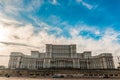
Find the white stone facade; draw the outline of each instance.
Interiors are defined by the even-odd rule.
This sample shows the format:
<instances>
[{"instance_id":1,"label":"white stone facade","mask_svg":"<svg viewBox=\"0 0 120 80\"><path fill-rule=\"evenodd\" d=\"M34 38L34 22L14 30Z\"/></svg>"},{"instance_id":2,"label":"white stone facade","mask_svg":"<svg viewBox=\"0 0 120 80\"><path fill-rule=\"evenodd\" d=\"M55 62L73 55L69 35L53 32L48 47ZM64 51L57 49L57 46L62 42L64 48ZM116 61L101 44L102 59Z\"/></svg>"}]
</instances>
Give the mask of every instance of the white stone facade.
<instances>
[{"instance_id":1,"label":"white stone facade","mask_svg":"<svg viewBox=\"0 0 120 80\"><path fill-rule=\"evenodd\" d=\"M17 52L12 52L10 56L9 64L9 68L12 69L32 69L37 70L45 68L71 68L88 69L114 69L114 65L113 58L111 53L103 53L97 56L91 56L91 51L86 51L82 53L77 53L76 50L76 46L75 44L69 45L58 45L46 44L46 52L44 53L40 53L37 51L31 51L31 55L24 55L23 53Z\"/></svg>"}]
</instances>

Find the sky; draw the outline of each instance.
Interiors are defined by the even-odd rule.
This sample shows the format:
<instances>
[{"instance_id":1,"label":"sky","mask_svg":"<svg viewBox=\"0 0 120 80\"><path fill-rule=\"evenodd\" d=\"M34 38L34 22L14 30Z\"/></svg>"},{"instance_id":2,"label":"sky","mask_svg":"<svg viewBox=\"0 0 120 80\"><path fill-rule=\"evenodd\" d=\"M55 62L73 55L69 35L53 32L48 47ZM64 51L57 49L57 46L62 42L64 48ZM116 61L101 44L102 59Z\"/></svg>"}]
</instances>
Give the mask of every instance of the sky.
<instances>
[{"instance_id":1,"label":"sky","mask_svg":"<svg viewBox=\"0 0 120 80\"><path fill-rule=\"evenodd\" d=\"M3 65L7 66L9 59L9 57L5 57L1 55L10 55L11 52L22 52L25 54L29 55L31 50L38 50L41 52L45 52L45 44L76 44L77 46L77 51L78 53L82 53L84 51L92 51L92 55L98 55L101 53L112 53L114 58L115 63L116 67L118 63L117 56L120 56L120 4L120 0L0 0L0 50L1 60L0 65Z\"/></svg>"}]
</instances>

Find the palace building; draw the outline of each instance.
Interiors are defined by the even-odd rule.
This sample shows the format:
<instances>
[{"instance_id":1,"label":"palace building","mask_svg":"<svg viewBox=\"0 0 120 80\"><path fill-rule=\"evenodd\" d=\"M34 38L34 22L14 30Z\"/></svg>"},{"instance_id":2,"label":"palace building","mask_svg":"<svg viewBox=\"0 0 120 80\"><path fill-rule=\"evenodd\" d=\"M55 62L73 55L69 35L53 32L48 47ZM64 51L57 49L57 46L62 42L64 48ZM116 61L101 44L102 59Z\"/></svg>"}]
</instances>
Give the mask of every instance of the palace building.
<instances>
[{"instance_id":1,"label":"palace building","mask_svg":"<svg viewBox=\"0 0 120 80\"><path fill-rule=\"evenodd\" d=\"M85 51L82 53L77 53L76 50L76 46L75 44L67 45L60 45L46 44L46 51L45 53L41 53L38 51L31 51L31 55L24 55L23 53L19 52L11 52L10 58L9 61L9 65L8 65L10 69L24 69L37 70L49 68L69 68L86 69L112 69L116 68L114 66L113 57L111 53L101 53L100 55L94 56L91 55L91 51Z\"/></svg>"}]
</instances>

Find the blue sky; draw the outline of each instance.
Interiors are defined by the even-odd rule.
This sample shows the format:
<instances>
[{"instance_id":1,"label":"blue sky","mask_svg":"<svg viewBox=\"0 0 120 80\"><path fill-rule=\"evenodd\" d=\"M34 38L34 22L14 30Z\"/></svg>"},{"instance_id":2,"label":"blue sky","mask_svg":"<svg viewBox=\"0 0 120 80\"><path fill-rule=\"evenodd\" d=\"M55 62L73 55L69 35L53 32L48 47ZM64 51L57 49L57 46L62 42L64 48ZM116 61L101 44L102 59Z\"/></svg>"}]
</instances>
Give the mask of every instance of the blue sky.
<instances>
[{"instance_id":1,"label":"blue sky","mask_svg":"<svg viewBox=\"0 0 120 80\"><path fill-rule=\"evenodd\" d=\"M37 24L42 21L43 22L53 27L56 26L60 28L63 29L64 34L60 34L63 35L65 35L67 37L69 36L66 34L64 32L65 30L62 28L66 27L65 26L64 22L65 23L69 25L71 26L69 27L73 27L77 25L86 25L90 27L95 27L101 30L103 30L109 27L110 27L118 31L120 30L119 26L120 24L120 15L119 17L120 11L120 1L118 0L96 0L98 1L94 0L34 0L36 1L30 0L21 0L23 1L13 0L11 3L11 0L5 1L7 2L1 0L0 6L1 12L1 13L5 13L8 16L17 20L18 21L22 22L25 24L31 23L35 27L39 27L41 26ZM4 10L8 5L13 7L15 8L8 11L6 11ZM37 22L33 19L34 17L37 21ZM16 9L16 10L13 9L17 8Z\"/></svg>"},{"instance_id":2,"label":"blue sky","mask_svg":"<svg viewBox=\"0 0 120 80\"><path fill-rule=\"evenodd\" d=\"M16 10L13 14L6 11L6 14L10 17L16 18L16 20L19 20L23 22L36 24L34 20L30 18L30 16L34 17L40 21L42 21L50 25L56 26L57 25L59 27L63 27L60 25L56 23L59 22L66 22L71 25L74 26L79 23L84 24L91 26L96 26L98 28L103 29L110 26L115 29L119 29L118 26L119 26L120 16L119 17L120 11L120 5L119 7L120 1L118 0L114 1L114 0L95 0L42 0L34 0L36 1L30 0L25 0L20 3L14 4L18 1L11 1L14 3L10 4L8 4L13 6L17 9L18 7L18 9L23 8L27 10ZM0 8L3 9L4 9L7 4L5 4L1 2L0 4ZM58 21L54 22L49 18L55 18L52 20L56 20ZM34 1L38 2L37 4L35 3L33 4ZM30 7L35 8L30 10L27 9L32 8ZM17 15L13 15L15 14L14 13L18 13ZM4 10L3 11L4 13Z\"/></svg>"},{"instance_id":3,"label":"blue sky","mask_svg":"<svg viewBox=\"0 0 120 80\"><path fill-rule=\"evenodd\" d=\"M119 27L120 23L120 4L119 6L120 2L119 0L96 0L98 1L94 0L26 0L18 1L16 0L11 2L11 0L8 0L8 2L6 1L4 1L0 3L1 13L5 13L8 16L15 19L16 20L21 22L25 24L31 23L35 27L40 27L42 26L38 25L39 22L43 22L53 27L58 27L63 30L63 34L59 34L68 37L70 37L69 34L66 29L66 25L71 25L68 27L74 27L77 25L86 25L90 27L94 27L100 30L103 30L107 28L111 28L117 31L119 31L120 29ZM8 11L6 10L5 12L4 7L5 9L7 5L14 7L14 8ZM54 32L56 31L50 30L50 32ZM83 37L85 35L84 33ZM37 19L37 23L36 21Z\"/></svg>"},{"instance_id":4,"label":"blue sky","mask_svg":"<svg viewBox=\"0 0 120 80\"><path fill-rule=\"evenodd\" d=\"M93 55L99 54L103 52L108 52L113 53L114 56L119 56L120 50L120 4L120 0L0 0L0 47L1 47L0 51L1 55L3 53L7 55L11 52L14 51L21 51L27 54L28 53L32 50L36 50L35 47L40 47L39 51L44 51L45 44L49 43L54 44L77 44L78 50L76 51L81 52L85 50L89 50L93 52ZM9 45L5 45L2 43L6 43L6 42L10 44Z\"/></svg>"},{"instance_id":5,"label":"blue sky","mask_svg":"<svg viewBox=\"0 0 120 80\"><path fill-rule=\"evenodd\" d=\"M93 26L97 26L99 28L105 28L107 26L111 26L116 29L117 26L119 26L120 16L119 17L120 11L120 5L119 7L120 2L119 0L113 1L115 0L105 0L107 1L101 0L97 0L99 1L93 0L89 0L91 1L85 0L56 0L52 2L52 0L49 0L45 1L45 0L42 2L41 0L41 5L35 9L29 12L25 11L20 11L18 16L16 17L20 18L18 17L23 18L21 19L23 22L23 19L26 21L30 22L31 21L29 17L30 16L36 17L39 20L48 23L50 25L54 25L58 24L54 22L49 18L53 18L61 22L69 22L67 23L73 26L77 24L78 23L83 23L87 25ZM23 2L23 7L29 8L30 7L26 7L31 4L31 1L29 0L25 0L25 2ZM56 26L61 27L63 26L59 26L59 24ZM36 5L33 5L33 9L34 7ZM85 3L83 6L83 2ZM33 23L34 25L34 20ZM87 6L88 4L88 8Z\"/></svg>"}]
</instances>

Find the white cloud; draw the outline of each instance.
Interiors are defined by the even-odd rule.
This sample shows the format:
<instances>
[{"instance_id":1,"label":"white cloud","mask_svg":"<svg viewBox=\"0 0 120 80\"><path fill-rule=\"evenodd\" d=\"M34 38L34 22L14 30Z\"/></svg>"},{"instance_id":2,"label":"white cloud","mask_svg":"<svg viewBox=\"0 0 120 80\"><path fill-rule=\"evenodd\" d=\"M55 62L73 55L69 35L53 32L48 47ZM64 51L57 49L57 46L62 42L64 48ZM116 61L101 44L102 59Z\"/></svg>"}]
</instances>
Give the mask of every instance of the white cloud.
<instances>
[{"instance_id":1,"label":"white cloud","mask_svg":"<svg viewBox=\"0 0 120 80\"><path fill-rule=\"evenodd\" d=\"M60 2L59 4L57 0L49 0L50 3L54 5L60 5Z\"/></svg>"},{"instance_id":2,"label":"white cloud","mask_svg":"<svg viewBox=\"0 0 120 80\"><path fill-rule=\"evenodd\" d=\"M80 3L84 6L90 10L94 7L93 6L87 3L82 0L76 0L77 3Z\"/></svg>"},{"instance_id":3,"label":"white cloud","mask_svg":"<svg viewBox=\"0 0 120 80\"><path fill-rule=\"evenodd\" d=\"M61 23L61 21L60 17L53 15L51 15L51 16L47 18L47 21L51 23L56 25L57 24Z\"/></svg>"},{"instance_id":4,"label":"white cloud","mask_svg":"<svg viewBox=\"0 0 120 80\"><path fill-rule=\"evenodd\" d=\"M71 36L79 36L80 32L84 31L88 31L96 35L101 35L99 30L97 28L85 25L81 24L77 24L77 25L71 28L70 27L70 32Z\"/></svg>"},{"instance_id":5,"label":"white cloud","mask_svg":"<svg viewBox=\"0 0 120 80\"><path fill-rule=\"evenodd\" d=\"M13 1L9 0L5 1L7 0L0 0L0 2L2 6L0 12L8 15L10 14L17 15L20 14L17 12L22 10L25 8L21 7L24 5L22 5L23 1L21 0L20 1L16 0ZM18 8L18 6L19 6L19 7ZM22 8L23 8L23 9L22 9ZM9 14L8 14L8 13L9 13Z\"/></svg>"},{"instance_id":6,"label":"white cloud","mask_svg":"<svg viewBox=\"0 0 120 80\"><path fill-rule=\"evenodd\" d=\"M87 3L83 2L82 1L83 6L86 6L90 11L93 7L93 6Z\"/></svg>"},{"instance_id":7,"label":"white cloud","mask_svg":"<svg viewBox=\"0 0 120 80\"><path fill-rule=\"evenodd\" d=\"M57 0L53 0L52 2L53 4L57 4Z\"/></svg>"},{"instance_id":8,"label":"white cloud","mask_svg":"<svg viewBox=\"0 0 120 80\"><path fill-rule=\"evenodd\" d=\"M20 12L19 14L20 10L22 12L29 12L34 11L38 9L40 9L40 8L44 1L42 0L33 0L30 2L28 3L30 4L24 4L24 0L0 0L0 4L3 6L0 6L0 13L7 14L5 15L10 15L19 16Z\"/></svg>"},{"instance_id":9,"label":"white cloud","mask_svg":"<svg viewBox=\"0 0 120 80\"><path fill-rule=\"evenodd\" d=\"M40 9L41 5L43 4L44 0L32 0L32 2L28 5L24 11L27 9L27 11L32 11L38 9Z\"/></svg>"}]
</instances>

